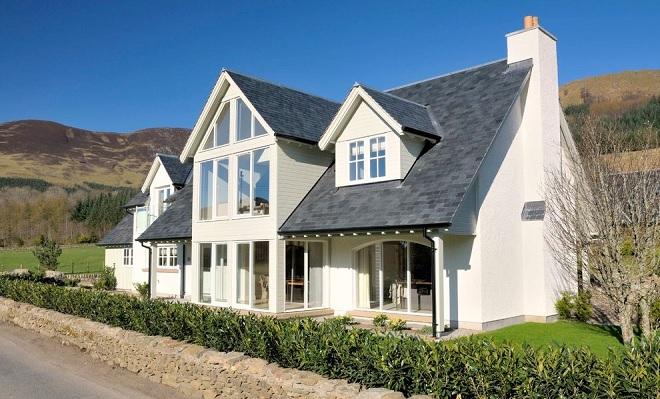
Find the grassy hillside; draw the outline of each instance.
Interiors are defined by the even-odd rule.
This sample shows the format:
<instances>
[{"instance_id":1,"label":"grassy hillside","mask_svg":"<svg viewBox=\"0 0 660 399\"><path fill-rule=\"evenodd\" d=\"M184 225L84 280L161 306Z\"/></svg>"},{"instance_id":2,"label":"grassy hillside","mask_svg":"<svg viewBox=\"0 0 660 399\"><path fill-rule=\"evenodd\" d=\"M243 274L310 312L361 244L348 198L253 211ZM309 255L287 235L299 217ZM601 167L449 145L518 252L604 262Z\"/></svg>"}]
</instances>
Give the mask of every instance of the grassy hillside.
<instances>
[{"instance_id":1,"label":"grassy hillside","mask_svg":"<svg viewBox=\"0 0 660 399\"><path fill-rule=\"evenodd\" d=\"M564 85L560 89L560 102L564 108L584 104L590 104L590 111L595 114L609 114L627 111L647 102L651 97L660 95L660 70L643 70L639 71L628 71L598 76L574 81Z\"/></svg>"},{"instance_id":2,"label":"grassy hillside","mask_svg":"<svg viewBox=\"0 0 660 399\"><path fill-rule=\"evenodd\" d=\"M0 176L32 179L37 178L55 185L68 187L85 182L91 182L114 187L121 186L137 187L141 185L156 152L178 154L188 138L189 130L177 128L160 128L146 129L126 134L95 132L76 128L48 121L32 120L5 122L0 125Z\"/></svg>"}]
</instances>

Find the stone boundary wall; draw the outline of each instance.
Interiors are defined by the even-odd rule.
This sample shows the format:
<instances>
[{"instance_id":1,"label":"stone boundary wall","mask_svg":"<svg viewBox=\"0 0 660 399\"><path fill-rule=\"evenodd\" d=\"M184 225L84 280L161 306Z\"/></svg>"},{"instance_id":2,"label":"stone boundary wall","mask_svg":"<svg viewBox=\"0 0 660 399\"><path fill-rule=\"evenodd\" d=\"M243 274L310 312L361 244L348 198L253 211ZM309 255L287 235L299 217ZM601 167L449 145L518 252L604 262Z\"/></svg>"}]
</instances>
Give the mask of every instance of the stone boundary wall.
<instances>
[{"instance_id":1,"label":"stone boundary wall","mask_svg":"<svg viewBox=\"0 0 660 399\"><path fill-rule=\"evenodd\" d=\"M284 368L264 360L250 357L238 352L225 353L159 336L150 336L116 327L6 299L0 297L0 320L57 339L113 366L123 368L156 382L172 387L193 398L349 398L372 399L399 399L404 397L401 393L380 388L363 389L360 385L341 380L328 379L311 372ZM420 399L424 396L415 396Z\"/></svg>"}]
</instances>

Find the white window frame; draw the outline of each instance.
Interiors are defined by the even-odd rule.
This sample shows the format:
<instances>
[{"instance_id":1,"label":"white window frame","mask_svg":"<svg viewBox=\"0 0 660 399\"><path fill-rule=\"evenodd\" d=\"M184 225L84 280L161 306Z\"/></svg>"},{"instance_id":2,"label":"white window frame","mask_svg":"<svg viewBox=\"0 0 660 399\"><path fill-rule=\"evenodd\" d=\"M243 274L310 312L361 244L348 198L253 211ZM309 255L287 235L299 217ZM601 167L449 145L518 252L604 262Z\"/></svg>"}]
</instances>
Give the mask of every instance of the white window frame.
<instances>
[{"instance_id":1,"label":"white window frame","mask_svg":"<svg viewBox=\"0 0 660 399\"><path fill-rule=\"evenodd\" d=\"M158 201L156 209L156 217L160 216L166 211L170 204L166 202L168 198L172 195L172 188L173 187L169 186L156 187L156 200ZM160 200L161 196L161 191L167 194L163 196L163 201Z\"/></svg>"},{"instance_id":2,"label":"white window frame","mask_svg":"<svg viewBox=\"0 0 660 399\"><path fill-rule=\"evenodd\" d=\"M200 143L199 148L199 152L209 151L229 145L234 141L233 136L232 120L233 114L231 104L233 99L223 101L219 106L207 130L207 131ZM229 131L229 138L227 143L219 145L217 145L217 130L220 117L225 110L226 109L228 113ZM208 148L203 148L208 139L212 139L212 146Z\"/></svg>"},{"instance_id":3,"label":"white window frame","mask_svg":"<svg viewBox=\"0 0 660 399\"><path fill-rule=\"evenodd\" d=\"M262 148L257 148L244 152L236 154L234 165L234 176L235 184L234 197L235 201L233 215L237 218L262 217L267 217L271 215L270 210L268 214L254 214L254 204L255 200L254 185L254 153L260 150L264 150L270 158L271 154L269 147L260 147ZM249 176L248 180L249 188L249 212L243 213L239 213L239 181L238 183L239 156L249 154ZM269 209L270 207L270 202L272 197L270 180L272 168L272 159L269 158L269 184L268 191Z\"/></svg>"},{"instance_id":4,"label":"white window frame","mask_svg":"<svg viewBox=\"0 0 660 399\"><path fill-rule=\"evenodd\" d=\"M131 247L129 248L124 248L123 251L123 263L122 261L123 266L133 266L133 248Z\"/></svg>"},{"instance_id":5,"label":"white window frame","mask_svg":"<svg viewBox=\"0 0 660 399\"><path fill-rule=\"evenodd\" d=\"M388 169L387 164L387 143L385 135L381 135L377 136L368 138L369 145L368 149L369 155L369 174L367 179L372 180L376 180L386 178ZM385 172L381 177L380 175L373 177L371 175L371 166L372 160L376 160L376 169L377 173L380 172L378 165L378 161L383 158ZM379 155L377 150L375 156L372 156L372 152L371 150L373 140L379 149L382 140L383 151L383 155Z\"/></svg>"},{"instance_id":6,"label":"white window frame","mask_svg":"<svg viewBox=\"0 0 660 399\"><path fill-rule=\"evenodd\" d=\"M272 256L271 241L267 240L255 240L253 241L237 241L234 243L233 260L233 271L232 275L233 281L232 287L233 287L232 298L233 306L237 308L261 311L270 311L270 299L275 293L271 291L273 279L272 279L270 267ZM254 305L255 286L254 271L254 250L256 242L266 242L268 245L268 273L269 285L268 300L269 302L267 308L255 308ZM248 299L247 304L239 303L237 298L238 290L238 275L239 271L237 258L239 254L238 248L239 244L249 244L248 284L248 288L247 295Z\"/></svg>"},{"instance_id":7,"label":"white window frame","mask_svg":"<svg viewBox=\"0 0 660 399\"><path fill-rule=\"evenodd\" d=\"M267 131L265 127L261 122L257 120L255 113L248 105L246 101L239 97L235 99L235 106L234 119L233 117L235 127L234 132L235 142L241 142L266 135ZM245 138L239 138L239 112L240 102L250 113L250 136ZM263 129L264 133L259 135L255 135L257 123L259 123Z\"/></svg>"},{"instance_id":8,"label":"white window frame","mask_svg":"<svg viewBox=\"0 0 660 399\"><path fill-rule=\"evenodd\" d=\"M157 268L167 268L178 267L178 250L176 245L169 245L165 246L157 246ZM164 264L161 264L161 259L165 260Z\"/></svg>"},{"instance_id":9,"label":"white window frame","mask_svg":"<svg viewBox=\"0 0 660 399\"><path fill-rule=\"evenodd\" d=\"M399 314L429 316L432 312L412 312L412 279L411 256L411 244L417 244L429 248L429 246L412 240L401 240L391 239L375 242L361 246L353 250L353 270L354 274L353 301L355 309L373 312ZM383 291L384 275L383 271L384 267L383 258L383 244L387 242L394 242L393 241L406 242L406 292L408 300L406 305L406 309L394 310L383 309L384 298ZM358 276L358 252L373 245L377 246L375 253L381 258L376 259L377 269L377 274L379 290L379 304L378 308L364 308L358 306L359 289Z\"/></svg>"},{"instance_id":10,"label":"white window frame","mask_svg":"<svg viewBox=\"0 0 660 399\"><path fill-rule=\"evenodd\" d=\"M300 241L304 242L304 289L303 291L304 299L302 308L294 309L286 309L286 297L285 300L285 311L289 312L293 312L307 310L320 309L326 307L326 301L327 287L326 285L328 276L327 251L327 241L319 240L287 240L285 243L285 252L288 241ZM322 243L323 271L323 276L321 298L321 306L309 307L309 243ZM286 296L286 271L285 269L284 292ZM284 263L286 268L286 258Z\"/></svg>"},{"instance_id":11,"label":"white window frame","mask_svg":"<svg viewBox=\"0 0 660 399\"><path fill-rule=\"evenodd\" d=\"M213 159L212 186L212 203L211 220L217 220L228 219L231 215L231 203L232 205L231 196L232 191L231 176L232 178L231 170L232 164L229 156L222 157ZM227 209L227 215L218 215L217 208L218 203L217 190L219 163L223 161L227 161Z\"/></svg>"},{"instance_id":12,"label":"white window frame","mask_svg":"<svg viewBox=\"0 0 660 399\"><path fill-rule=\"evenodd\" d=\"M215 212L214 212L216 196L215 190L216 170L217 165L215 159L210 159L199 162L197 167L199 171L198 172L199 180L197 192L198 202L197 200L198 208L196 214L196 220L200 222L207 222L213 220L215 217ZM204 197L202 195L202 178L201 180L202 166L207 163L211 163L212 166L211 171L211 181L209 187L210 192L211 190L211 212L209 218L202 218L201 212L202 210L202 201Z\"/></svg>"},{"instance_id":13,"label":"white window frame","mask_svg":"<svg viewBox=\"0 0 660 399\"><path fill-rule=\"evenodd\" d=\"M367 180L368 173L366 162L365 144L365 140L360 139L348 142L348 181L352 183L359 182ZM351 167L354 163L356 172L355 179L352 179L351 172ZM352 148L354 145L356 148L356 156L355 160L351 160L352 154ZM360 179L358 171L359 171L358 165L362 163L363 176ZM362 149L362 159L359 158L360 155L359 150L361 145Z\"/></svg>"}]
</instances>

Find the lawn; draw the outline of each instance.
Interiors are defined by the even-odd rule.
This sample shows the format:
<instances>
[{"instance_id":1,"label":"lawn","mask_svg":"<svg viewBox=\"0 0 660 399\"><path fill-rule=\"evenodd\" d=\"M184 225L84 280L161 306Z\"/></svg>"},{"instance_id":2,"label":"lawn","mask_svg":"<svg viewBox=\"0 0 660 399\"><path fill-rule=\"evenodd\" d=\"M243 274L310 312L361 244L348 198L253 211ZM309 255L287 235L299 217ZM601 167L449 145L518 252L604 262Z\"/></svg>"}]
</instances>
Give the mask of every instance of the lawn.
<instances>
[{"instance_id":1,"label":"lawn","mask_svg":"<svg viewBox=\"0 0 660 399\"><path fill-rule=\"evenodd\" d=\"M104 249L94 245L85 246L67 247L62 248L62 254L59 259L60 263L59 270L66 273L95 272L102 270L104 263ZM9 250L0 250L0 271L6 271L18 268L27 268L33 270L38 269L38 263L31 250L26 248Z\"/></svg>"},{"instance_id":2,"label":"lawn","mask_svg":"<svg viewBox=\"0 0 660 399\"><path fill-rule=\"evenodd\" d=\"M559 321L555 323L527 323L511 326L483 334L490 337L497 341L506 341L516 344L526 343L535 347L541 347L549 345L558 344L574 347L587 347L598 356L607 357L609 347L617 349L623 348L617 328L613 327L593 325L574 321Z\"/></svg>"}]
</instances>

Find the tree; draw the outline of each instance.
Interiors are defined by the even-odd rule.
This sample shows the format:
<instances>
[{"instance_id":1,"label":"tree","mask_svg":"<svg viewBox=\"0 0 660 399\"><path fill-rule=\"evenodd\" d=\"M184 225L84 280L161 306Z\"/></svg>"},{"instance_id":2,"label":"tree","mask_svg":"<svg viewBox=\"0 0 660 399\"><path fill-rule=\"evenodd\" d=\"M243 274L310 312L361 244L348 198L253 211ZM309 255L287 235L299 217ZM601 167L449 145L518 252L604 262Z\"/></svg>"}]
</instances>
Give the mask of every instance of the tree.
<instances>
[{"instance_id":1,"label":"tree","mask_svg":"<svg viewBox=\"0 0 660 399\"><path fill-rule=\"evenodd\" d=\"M55 240L48 239L42 235L38 244L32 252L34 256L38 259L41 268L47 270L56 270L59 265L59 257L62 252L62 250Z\"/></svg>"},{"instance_id":2,"label":"tree","mask_svg":"<svg viewBox=\"0 0 660 399\"><path fill-rule=\"evenodd\" d=\"M599 122L588 116L583 122L577 151L565 151L565 162L561 169L549 172L546 197L550 225L548 238L555 256L566 271L574 273L576 263L582 264L593 283L609 300L618 317L624 342L630 342L634 335L633 330L636 314L640 313L640 325L645 335L651 335L650 306L653 297L660 287L660 170L654 169L656 160L643 151L631 152L631 144L620 132L616 124ZM650 124L643 134L643 148L652 149L658 146L657 135ZM634 148L639 149L639 141Z\"/></svg>"}]
</instances>

